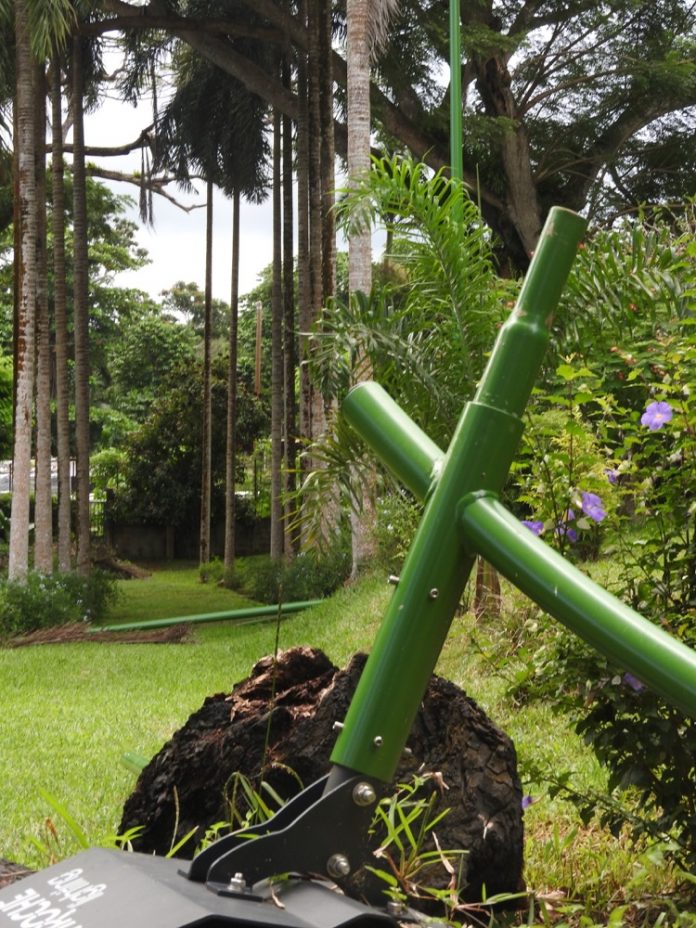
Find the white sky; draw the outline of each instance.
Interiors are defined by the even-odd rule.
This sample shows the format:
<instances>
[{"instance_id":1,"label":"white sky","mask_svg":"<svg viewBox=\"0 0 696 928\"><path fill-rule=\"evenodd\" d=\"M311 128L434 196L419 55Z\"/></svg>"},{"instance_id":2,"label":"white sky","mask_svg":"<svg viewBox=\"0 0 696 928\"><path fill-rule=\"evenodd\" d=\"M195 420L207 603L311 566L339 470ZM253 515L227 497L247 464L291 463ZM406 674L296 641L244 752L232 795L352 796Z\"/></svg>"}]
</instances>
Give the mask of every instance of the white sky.
<instances>
[{"instance_id":1,"label":"white sky","mask_svg":"<svg viewBox=\"0 0 696 928\"><path fill-rule=\"evenodd\" d=\"M118 193L133 197L135 204L128 216L138 224L137 242L149 252L151 263L142 269L117 275L116 283L141 289L155 297L179 280L196 282L203 290L205 277L205 184L197 183L197 195L188 195L172 186L169 192L184 204L197 203L202 207L186 213L161 196L153 196L154 228L144 227L139 218L137 205L138 188L130 184L102 181ZM258 273L271 261L272 211L269 199L259 207L242 202L240 254L240 294L255 288ZM108 98L99 109L87 115L85 123L85 145L116 146L134 140L151 121L151 110L146 103L137 108ZM217 190L214 199L213 276L213 297L230 302L232 203ZM140 169L140 151L127 156L88 159L105 168L127 172Z\"/></svg>"},{"instance_id":2,"label":"white sky","mask_svg":"<svg viewBox=\"0 0 696 928\"><path fill-rule=\"evenodd\" d=\"M151 263L139 270L117 275L115 282L122 286L138 288L158 298L161 291L169 288L178 281L196 282L202 291L205 281L205 183L197 182L197 194L187 195L172 184L168 192L183 204L200 203L200 209L184 212L162 196L153 196L154 227L146 227L141 223L137 205L139 190L132 184L101 180L117 193L130 195L135 203L127 215L137 224L136 241L148 251ZM149 96L136 107L118 100L114 93L104 99L100 107L85 117L85 146L121 146L136 139L153 120ZM270 193L268 199L259 206L242 201L240 221L240 296L257 286L259 273L272 261L272 207ZM231 286L231 243L232 203L216 189L214 199L213 264L212 273L213 297L229 303ZM88 156L89 160L107 169L131 173L141 169L140 150L125 156L99 158ZM121 53L106 49L104 59L107 70L115 71L121 63ZM373 250L375 257L384 246L385 231L376 229L373 235ZM165 105L166 86L159 87L160 108ZM339 237L338 248L347 249L346 242ZM337 174L336 184L339 188L345 179Z\"/></svg>"}]
</instances>

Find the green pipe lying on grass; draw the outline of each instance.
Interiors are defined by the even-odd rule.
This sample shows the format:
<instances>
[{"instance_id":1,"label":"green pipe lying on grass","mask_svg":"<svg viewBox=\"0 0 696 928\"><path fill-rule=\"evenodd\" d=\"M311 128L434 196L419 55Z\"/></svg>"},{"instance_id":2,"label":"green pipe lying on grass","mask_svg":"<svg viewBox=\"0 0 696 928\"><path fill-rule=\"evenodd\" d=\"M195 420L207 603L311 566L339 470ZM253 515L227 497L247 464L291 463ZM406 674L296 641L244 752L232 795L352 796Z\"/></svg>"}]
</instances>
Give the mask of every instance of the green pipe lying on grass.
<instances>
[{"instance_id":1,"label":"green pipe lying on grass","mask_svg":"<svg viewBox=\"0 0 696 928\"><path fill-rule=\"evenodd\" d=\"M199 623L241 619L269 617L301 611L320 604L323 600L317 599L312 600L257 607L248 607L230 611L217 612L150 620L141 622L119 623L89 627L89 632L96 633L107 631L125 631L146 630L188 623L192 624Z\"/></svg>"}]
</instances>

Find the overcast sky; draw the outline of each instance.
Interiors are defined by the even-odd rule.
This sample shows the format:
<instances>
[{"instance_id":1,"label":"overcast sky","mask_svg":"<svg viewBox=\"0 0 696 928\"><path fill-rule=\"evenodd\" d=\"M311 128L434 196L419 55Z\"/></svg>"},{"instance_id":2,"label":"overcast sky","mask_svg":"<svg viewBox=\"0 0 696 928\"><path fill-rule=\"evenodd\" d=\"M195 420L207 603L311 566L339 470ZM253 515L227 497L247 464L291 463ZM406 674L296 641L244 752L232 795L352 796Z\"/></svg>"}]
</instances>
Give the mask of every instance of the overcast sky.
<instances>
[{"instance_id":1,"label":"overcast sky","mask_svg":"<svg viewBox=\"0 0 696 928\"><path fill-rule=\"evenodd\" d=\"M169 192L185 205L196 203L202 207L186 213L161 196L153 196L154 228L143 227L138 214L138 188L130 184L103 181L115 191L133 197L134 205L128 214L138 225L137 241L149 252L151 263L140 270L119 275L117 281L120 285L140 288L155 297L179 280L196 282L203 290L205 269L205 184L199 181L196 195L188 195L172 186ZM85 117L85 145L118 146L134 140L152 120L151 107L145 103L136 108L113 99L106 99L100 108ZM259 207L242 201L240 255L240 295L256 286L258 273L271 261L272 212L270 198ZM214 201L213 297L230 302L232 203L216 190ZM140 169L140 151L127 156L88 159L106 168L128 172Z\"/></svg>"},{"instance_id":2,"label":"overcast sky","mask_svg":"<svg viewBox=\"0 0 696 928\"><path fill-rule=\"evenodd\" d=\"M185 205L199 204L200 208L185 213L162 196L153 196L154 227L145 227L140 220L137 203L140 190L133 184L103 181L118 193L132 196L134 203L128 214L138 227L137 242L148 251L151 263L139 270L118 275L116 283L146 291L155 298L178 281L195 282L203 290L205 281L205 183L197 182L197 193L189 196L172 185L168 192ZM85 142L87 146L121 146L136 139L152 121L151 103L147 98L136 108L120 101L113 92L95 112L87 114L85 121ZM242 201L240 252L240 296L256 287L259 273L272 261L272 208L270 195L259 207ZM216 190L214 205L213 297L229 303L231 286L231 243L232 203ZM106 168L131 173L141 169L140 150L125 156L88 159ZM106 70L115 71L121 62L120 53L106 51L105 58ZM373 249L376 258L383 247L385 236L383 230L376 230L373 236ZM160 87L160 109L165 104L166 88ZM338 247L345 251L346 243L339 237ZM337 175L336 183L339 188L345 179Z\"/></svg>"}]
</instances>

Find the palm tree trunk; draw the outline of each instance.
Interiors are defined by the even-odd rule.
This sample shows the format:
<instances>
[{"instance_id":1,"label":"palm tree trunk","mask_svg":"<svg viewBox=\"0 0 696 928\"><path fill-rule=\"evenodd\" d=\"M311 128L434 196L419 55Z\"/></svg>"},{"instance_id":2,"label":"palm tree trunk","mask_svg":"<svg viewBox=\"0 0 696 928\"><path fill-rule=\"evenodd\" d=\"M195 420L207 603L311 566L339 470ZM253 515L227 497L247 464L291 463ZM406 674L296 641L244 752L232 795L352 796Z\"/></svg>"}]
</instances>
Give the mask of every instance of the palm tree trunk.
<instances>
[{"instance_id":1,"label":"palm tree trunk","mask_svg":"<svg viewBox=\"0 0 696 928\"><path fill-rule=\"evenodd\" d=\"M43 574L51 574L53 567L53 539L51 473L51 356L49 323L46 224L46 167L45 144L46 104L46 79L44 65L40 64L36 70L36 176L37 218L37 316L36 331L37 363L36 386L36 470L34 550L34 567Z\"/></svg>"},{"instance_id":2,"label":"palm tree trunk","mask_svg":"<svg viewBox=\"0 0 696 928\"><path fill-rule=\"evenodd\" d=\"M226 446L225 510L224 574L226 583L231 579L235 558L235 530L236 508L235 486L236 444L235 432L236 428L238 336L239 255L240 191L235 188L233 195L232 252L229 345Z\"/></svg>"},{"instance_id":3,"label":"palm tree trunk","mask_svg":"<svg viewBox=\"0 0 696 928\"><path fill-rule=\"evenodd\" d=\"M312 302L310 272L309 226L309 145L310 131L308 107L308 94L307 57L301 51L298 55L298 90L299 112L297 132L297 165L298 187L297 209L299 332L300 379L300 402L299 406L300 434L306 443L312 438L311 421L311 384L307 365L308 353L308 333L312 323ZM306 0L301 0L300 15L302 22L306 22Z\"/></svg>"},{"instance_id":4,"label":"palm tree trunk","mask_svg":"<svg viewBox=\"0 0 696 928\"><path fill-rule=\"evenodd\" d=\"M308 0L308 29L309 33L307 90L308 100L309 156L308 160L309 182L309 243L312 322L318 317L323 304L322 257L322 222L321 111L320 100L321 92L320 75L321 69L319 31L320 27L318 5L323 0Z\"/></svg>"},{"instance_id":5,"label":"palm tree trunk","mask_svg":"<svg viewBox=\"0 0 696 928\"><path fill-rule=\"evenodd\" d=\"M16 382L13 460L13 479L8 574L10 580L24 581L28 572L28 555L32 414L34 370L34 336L36 291L36 204L35 159L36 138L34 112L33 65L25 0L15 0L16 59L16 126L19 250L14 260L18 268L18 306L15 336Z\"/></svg>"},{"instance_id":6,"label":"palm tree trunk","mask_svg":"<svg viewBox=\"0 0 696 928\"><path fill-rule=\"evenodd\" d=\"M273 125L274 136L273 147L273 256L271 322L272 375L271 400L271 525L270 556L274 561L282 558L284 550L284 534L282 497L283 477L282 473L283 375L282 334L283 316L282 291L282 228L281 205L281 118L279 112L275 110Z\"/></svg>"},{"instance_id":7,"label":"palm tree trunk","mask_svg":"<svg viewBox=\"0 0 696 928\"><path fill-rule=\"evenodd\" d=\"M335 174L334 103L332 58L332 7L329 0L320 0L318 11L319 51L319 59L321 63L319 96L320 114L322 220L322 305L326 304L327 300L335 295L336 283L336 233L334 208L335 194Z\"/></svg>"},{"instance_id":8,"label":"palm tree trunk","mask_svg":"<svg viewBox=\"0 0 696 928\"><path fill-rule=\"evenodd\" d=\"M309 192L309 258L311 298L311 311L310 326L319 318L324 302L323 220L322 197L321 85L320 76L322 67L320 34L321 24L319 5L325 0L308 0L308 29L309 33L308 54ZM325 431L325 422L323 398L310 382L310 435L314 440Z\"/></svg>"},{"instance_id":9,"label":"palm tree trunk","mask_svg":"<svg viewBox=\"0 0 696 928\"><path fill-rule=\"evenodd\" d=\"M207 182L206 234L205 302L204 321L204 345L202 415L202 453L199 561L202 566L210 561L212 460L212 398L211 375L212 327L212 237L213 215L213 185L211 180Z\"/></svg>"},{"instance_id":10,"label":"palm tree trunk","mask_svg":"<svg viewBox=\"0 0 696 928\"><path fill-rule=\"evenodd\" d=\"M283 348L284 370L284 465L286 502L284 519L285 531L285 551L290 556L295 552L297 545L296 535L291 528L293 503L296 486L296 401L295 390L296 356L293 227L294 212L293 205L293 155L292 122L288 116L282 116L282 149L283 233ZM290 69L288 63L283 64L283 82L290 88Z\"/></svg>"},{"instance_id":11,"label":"palm tree trunk","mask_svg":"<svg viewBox=\"0 0 696 928\"><path fill-rule=\"evenodd\" d=\"M74 287L75 407L77 509L77 571L84 575L89 574L91 563L90 515L89 504L90 455L89 344L88 275L88 243L83 112L83 98L84 88L82 39L76 36L73 41L72 77L73 145L73 187Z\"/></svg>"},{"instance_id":12,"label":"palm tree trunk","mask_svg":"<svg viewBox=\"0 0 696 928\"><path fill-rule=\"evenodd\" d=\"M371 53L369 28L371 7L369 0L347 0L347 90L348 170L349 182L356 180L370 170L370 61ZM370 229L350 235L349 244L349 292L361 291L368 295L371 289L371 240Z\"/></svg>"},{"instance_id":13,"label":"palm tree trunk","mask_svg":"<svg viewBox=\"0 0 696 928\"><path fill-rule=\"evenodd\" d=\"M69 571L71 566L70 443L69 410L67 300L65 256L65 205L60 56L56 54L53 59L52 70L52 184L53 206L52 216L55 338L56 429L58 472L58 567L61 572Z\"/></svg>"}]
</instances>

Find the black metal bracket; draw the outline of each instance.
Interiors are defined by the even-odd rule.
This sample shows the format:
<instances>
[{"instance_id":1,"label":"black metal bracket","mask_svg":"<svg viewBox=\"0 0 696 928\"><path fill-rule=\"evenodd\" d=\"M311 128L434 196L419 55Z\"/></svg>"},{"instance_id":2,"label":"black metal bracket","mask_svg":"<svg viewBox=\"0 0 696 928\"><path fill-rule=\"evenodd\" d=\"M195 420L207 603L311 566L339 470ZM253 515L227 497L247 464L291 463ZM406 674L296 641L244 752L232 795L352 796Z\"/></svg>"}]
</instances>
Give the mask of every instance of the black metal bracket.
<instances>
[{"instance_id":1,"label":"black metal bracket","mask_svg":"<svg viewBox=\"0 0 696 928\"><path fill-rule=\"evenodd\" d=\"M186 875L190 880L205 882L212 891L245 894L256 882L286 873L312 874L328 877L339 884L365 860L367 845L367 834L378 798L378 789L374 782L365 777L353 776L325 792L328 777L319 780L292 799L268 821L223 837L197 855L192 861Z\"/></svg>"}]
</instances>

